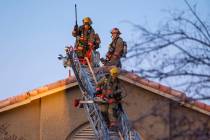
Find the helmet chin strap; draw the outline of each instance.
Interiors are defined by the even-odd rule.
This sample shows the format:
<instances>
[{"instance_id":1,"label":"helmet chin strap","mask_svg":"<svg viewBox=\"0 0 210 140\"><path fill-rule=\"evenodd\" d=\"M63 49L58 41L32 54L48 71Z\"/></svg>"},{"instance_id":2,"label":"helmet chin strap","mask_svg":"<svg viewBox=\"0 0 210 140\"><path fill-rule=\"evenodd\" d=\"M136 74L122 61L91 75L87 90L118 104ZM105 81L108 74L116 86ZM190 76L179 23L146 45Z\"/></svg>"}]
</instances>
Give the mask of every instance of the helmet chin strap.
<instances>
[{"instance_id":1,"label":"helmet chin strap","mask_svg":"<svg viewBox=\"0 0 210 140\"><path fill-rule=\"evenodd\" d=\"M111 36L113 40L119 37L119 35L114 35L116 36L111 35Z\"/></svg>"}]
</instances>

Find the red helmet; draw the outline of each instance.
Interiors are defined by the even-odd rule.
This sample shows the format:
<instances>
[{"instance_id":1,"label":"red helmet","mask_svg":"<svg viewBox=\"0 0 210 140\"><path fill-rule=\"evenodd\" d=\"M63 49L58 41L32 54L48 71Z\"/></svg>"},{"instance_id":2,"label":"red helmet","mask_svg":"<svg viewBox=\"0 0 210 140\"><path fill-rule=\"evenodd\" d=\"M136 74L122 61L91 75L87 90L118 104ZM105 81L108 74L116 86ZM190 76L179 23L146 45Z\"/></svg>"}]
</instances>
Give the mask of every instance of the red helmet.
<instances>
[{"instance_id":1,"label":"red helmet","mask_svg":"<svg viewBox=\"0 0 210 140\"><path fill-rule=\"evenodd\" d=\"M121 34L120 30L119 29L115 27L115 28L112 29L111 34L117 33L115 34Z\"/></svg>"}]
</instances>

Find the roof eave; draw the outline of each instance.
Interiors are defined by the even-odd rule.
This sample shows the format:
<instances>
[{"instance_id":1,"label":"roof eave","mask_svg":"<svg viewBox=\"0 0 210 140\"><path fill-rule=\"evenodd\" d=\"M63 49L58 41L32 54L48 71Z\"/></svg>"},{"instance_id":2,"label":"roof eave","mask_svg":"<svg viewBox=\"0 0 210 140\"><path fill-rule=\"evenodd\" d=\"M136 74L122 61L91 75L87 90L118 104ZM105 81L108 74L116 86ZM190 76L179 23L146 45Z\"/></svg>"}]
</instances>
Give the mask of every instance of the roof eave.
<instances>
[{"instance_id":1,"label":"roof eave","mask_svg":"<svg viewBox=\"0 0 210 140\"><path fill-rule=\"evenodd\" d=\"M72 83L69 83L71 84L61 86L54 89L52 89L42 93L43 94L36 94L38 95L28 97L27 99L20 102L15 103L4 107L2 108L0 108L0 113L5 111L13 109L18 107L29 103L33 101L34 100L45 97L46 96L62 91L67 89L78 85L78 83L76 82Z\"/></svg>"}]
</instances>

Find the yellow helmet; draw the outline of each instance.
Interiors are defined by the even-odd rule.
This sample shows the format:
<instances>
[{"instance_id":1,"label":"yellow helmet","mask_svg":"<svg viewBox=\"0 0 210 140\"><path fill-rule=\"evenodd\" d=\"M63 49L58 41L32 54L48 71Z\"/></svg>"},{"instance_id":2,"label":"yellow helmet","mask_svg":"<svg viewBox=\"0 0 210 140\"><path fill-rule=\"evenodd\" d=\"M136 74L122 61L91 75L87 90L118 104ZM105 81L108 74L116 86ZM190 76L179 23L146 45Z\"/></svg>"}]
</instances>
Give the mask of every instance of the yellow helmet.
<instances>
[{"instance_id":1,"label":"yellow helmet","mask_svg":"<svg viewBox=\"0 0 210 140\"><path fill-rule=\"evenodd\" d=\"M119 75L119 71L117 67L114 67L110 69L110 72L111 76L118 76Z\"/></svg>"},{"instance_id":2,"label":"yellow helmet","mask_svg":"<svg viewBox=\"0 0 210 140\"><path fill-rule=\"evenodd\" d=\"M87 23L91 25L92 23L92 21L90 17L87 17L83 18L82 22L83 20L83 24Z\"/></svg>"}]
</instances>

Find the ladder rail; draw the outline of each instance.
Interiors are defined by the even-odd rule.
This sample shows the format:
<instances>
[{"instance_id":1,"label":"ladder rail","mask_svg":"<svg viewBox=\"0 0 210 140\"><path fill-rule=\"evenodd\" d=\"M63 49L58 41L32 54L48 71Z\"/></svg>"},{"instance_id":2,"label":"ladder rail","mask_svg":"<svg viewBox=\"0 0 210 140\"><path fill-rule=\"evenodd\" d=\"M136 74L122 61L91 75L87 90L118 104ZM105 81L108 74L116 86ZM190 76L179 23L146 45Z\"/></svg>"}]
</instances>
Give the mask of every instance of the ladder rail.
<instances>
[{"instance_id":1,"label":"ladder rail","mask_svg":"<svg viewBox=\"0 0 210 140\"><path fill-rule=\"evenodd\" d=\"M79 60L72 46L70 46L66 52L66 54L65 61L70 59L72 70L73 70L82 94L83 99L87 101L89 100L93 100L95 92L95 84L97 84L97 79L98 79L103 76L103 74L105 75L105 73L99 73L100 74L95 75L88 59L86 57L85 59L87 62L88 66L84 65L81 65ZM99 140L110 140L110 136L109 131L100 111L97 104L93 103L89 104L90 103L84 103L84 108L87 115L87 117L92 127L96 137ZM119 120L120 124L119 129L120 133L119 138L122 139L122 136L124 140L140 140L140 138L138 134L132 127L128 119L127 114L123 111L123 107L119 112ZM87 73L90 72L92 73Z\"/></svg>"},{"instance_id":2,"label":"ladder rail","mask_svg":"<svg viewBox=\"0 0 210 140\"><path fill-rule=\"evenodd\" d=\"M95 82L96 85L97 83L96 76L95 75L92 68L88 58L86 56L85 59L87 62L87 63L92 75Z\"/></svg>"},{"instance_id":3,"label":"ladder rail","mask_svg":"<svg viewBox=\"0 0 210 140\"><path fill-rule=\"evenodd\" d=\"M77 80L80 87L83 92L83 96L85 100L92 100L94 96L95 91L95 87L93 86L87 73L87 71L85 67L81 65L72 47L70 47L70 51L67 54L70 59L72 66L72 68L75 74ZM92 126L97 139L100 139L109 140L110 138L109 134L108 129L96 104L84 104L84 107L88 117L88 119ZM94 118L100 120L96 124ZM94 116L89 115L94 111Z\"/></svg>"},{"instance_id":4,"label":"ladder rail","mask_svg":"<svg viewBox=\"0 0 210 140\"><path fill-rule=\"evenodd\" d=\"M124 140L141 140L139 134L133 129L126 113L125 113L123 108L120 108L118 114L119 114L119 118L118 119L120 123L119 128L120 131L123 136ZM100 75L100 77L102 77L106 74L108 73L103 72L105 73L99 73Z\"/></svg>"},{"instance_id":5,"label":"ladder rail","mask_svg":"<svg viewBox=\"0 0 210 140\"><path fill-rule=\"evenodd\" d=\"M141 140L137 132L133 129L129 120L128 121L128 117L126 113L122 110L121 110L119 114L121 115L119 115L120 127L121 125L120 129L121 133L122 133L125 140Z\"/></svg>"}]
</instances>

